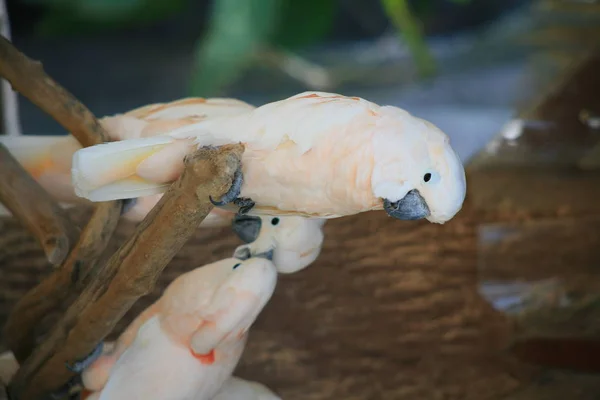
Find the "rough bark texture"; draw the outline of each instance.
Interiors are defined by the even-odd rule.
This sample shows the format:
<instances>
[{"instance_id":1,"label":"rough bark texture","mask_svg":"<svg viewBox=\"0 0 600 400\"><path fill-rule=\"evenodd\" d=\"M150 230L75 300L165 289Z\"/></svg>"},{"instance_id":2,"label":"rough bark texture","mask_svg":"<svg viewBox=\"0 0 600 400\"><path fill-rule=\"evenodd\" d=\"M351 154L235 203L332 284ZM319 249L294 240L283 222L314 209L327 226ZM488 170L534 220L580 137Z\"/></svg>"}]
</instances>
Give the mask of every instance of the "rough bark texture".
<instances>
[{"instance_id":1,"label":"rough bark texture","mask_svg":"<svg viewBox=\"0 0 600 400\"><path fill-rule=\"evenodd\" d=\"M61 264L67 256L78 235L78 231L58 204L22 167L4 146L0 144L0 195L0 201L15 216L24 224L26 228L36 236L46 255L49 262L55 265Z\"/></svg>"},{"instance_id":2,"label":"rough bark texture","mask_svg":"<svg viewBox=\"0 0 600 400\"><path fill-rule=\"evenodd\" d=\"M108 141L109 137L92 113L82 104L78 101L65 89L48 76L45 73L41 63L30 59L18 50L5 38L0 36L0 75L12 84L13 88L57 121L85 147Z\"/></svg>"},{"instance_id":3,"label":"rough bark texture","mask_svg":"<svg viewBox=\"0 0 600 400\"><path fill-rule=\"evenodd\" d=\"M64 264L53 272L45 279L20 299L13 309L9 317L4 330L8 344L19 363L23 363L39 340L39 332L48 332L50 322L58 320L59 316L66 311L67 307L81 291L90 271L104 251L116 227L120 216L121 202L106 202L98 205L81 235L77 244Z\"/></svg>"},{"instance_id":4,"label":"rough bark texture","mask_svg":"<svg viewBox=\"0 0 600 400\"><path fill-rule=\"evenodd\" d=\"M77 292L70 289L69 279L82 288L81 277L72 274L80 272L84 277L106 245L108 238L114 230L121 206L121 201L99 205L93 218L87 225L85 231L74 248L78 232L64 212L36 182L19 165L3 146L0 153L4 173L0 182L0 199L14 215L36 234L52 264L62 264L69 255L64 265L47 280L22 299L7 327L8 341L21 362L31 353L36 337L47 333L46 325L52 324L52 314L61 314ZM4 37L0 37L0 76L6 79L12 87L47 113L78 139L84 147L108 141L108 136L94 116L88 109L44 72L41 63L31 60L18 50Z\"/></svg>"},{"instance_id":5,"label":"rough bark texture","mask_svg":"<svg viewBox=\"0 0 600 400\"><path fill-rule=\"evenodd\" d=\"M25 400L37 400L43 394L59 389L73 374L65 368L65 363L72 364L88 355L113 329L116 324L139 298L153 291L162 271L193 233L213 207L208 197L219 198L230 188L235 171L239 168L243 145L232 145L213 150L202 149L185 158L185 171L163 196L159 202L117 251L111 257L51 331L47 338L36 349L22 366L11 383L10 391L13 397Z\"/></svg>"}]
</instances>

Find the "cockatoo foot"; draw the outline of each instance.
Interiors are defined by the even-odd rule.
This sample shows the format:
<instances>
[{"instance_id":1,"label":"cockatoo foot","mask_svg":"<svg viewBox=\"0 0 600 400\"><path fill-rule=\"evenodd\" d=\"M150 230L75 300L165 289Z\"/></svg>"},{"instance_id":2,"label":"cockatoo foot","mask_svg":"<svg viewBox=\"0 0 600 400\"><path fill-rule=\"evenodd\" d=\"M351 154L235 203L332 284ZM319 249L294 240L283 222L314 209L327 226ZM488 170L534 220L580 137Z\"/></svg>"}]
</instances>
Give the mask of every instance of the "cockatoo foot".
<instances>
[{"instance_id":1,"label":"cockatoo foot","mask_svg":"<svg viewBox=\"0 0 600 400\"><path fill-rule=\"evenodd\" d=\"M52 399L62 399L66 398L70 400L80 400L80 390L72 390L75 388L84 386L83 385L80 375L75 375L66 383L61 387L48 395Z\"/></svg>"},{"instance_id":2,"label":"cockatoo foot","mask_svg":"<svg viewBox=\"0 0 600 400\"><path fill-rule=\"evenodd\" d=\"M132 198L130 199L124 199L121 211L121 215L125 215L126 214L132 209L136 206L138 200L136 199L138 198Z\"/></svg>"},{"instance_id":3,"label":"cockatoo foot","mask_svg":"<svg viewBox=\"0 0 600 400\"><path fill-rule=\"evenodd\" d=\"M211 196L209 198L212 204L216 206L223 206L232 203L239 207L238 215L247 213L255 206L255 202L249 198L244 198L238 197L241 192L241 188L244 180L241 165L240 168L236 171L234 175L232 184L230 188L227 193L225 193L219 201L215 201Z\"/></svg>"},{"instance_id":4,"label":"cockatoo foot","mask_svg":"<svg viewBox=\"0 0 600 400\"><path fill-rule=\"evenodd\" d=\"M243 175L241 167L234 173L233 181L231 186L227 193L222 196L221 200L217 201L213 200L211 196L210 198L211 203L216 206L222 206L236 201L241 191L241 187L243 183Z\"/></svg>"},{"instance_id":5,"label":"cockatoo foot","mask_svg":"<svg viewBox=\"0 0 600 400\"><path fill-rule=\"evenodd\" d=\"M238 214L238 215L242 215L246 214L255 206L255 202L252 199L248 198L236 198L232 203L239 207Z\"/></svg>"},{"instance_id":6,"label":"cockatoo foot","mask_svg":"<svg viewBox=\"0 0 600 400\"><path fill-rule=\"evenodd\" d=\"M66 364L66 367L71 371L79 374L93 363L97 359L102 355L104 346L102 341L101 343L97 345L95 349L87 356L83 360L75 362L73 365Z\"/></svg>"}]
</instances>

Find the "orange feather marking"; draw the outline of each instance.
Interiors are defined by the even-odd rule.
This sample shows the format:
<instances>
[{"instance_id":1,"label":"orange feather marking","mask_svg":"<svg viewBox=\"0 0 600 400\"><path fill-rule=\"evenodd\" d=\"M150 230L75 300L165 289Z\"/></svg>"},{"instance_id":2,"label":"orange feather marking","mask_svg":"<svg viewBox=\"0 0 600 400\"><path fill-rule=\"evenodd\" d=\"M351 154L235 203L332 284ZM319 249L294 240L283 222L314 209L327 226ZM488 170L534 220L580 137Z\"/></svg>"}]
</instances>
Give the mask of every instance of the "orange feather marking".
<instances>
[{"instance_id":1,"label":"orange feather marking","mask_svg":"<svg viewBox=\"0 0 600 400\"><path fill-rule=\"evenodd\" d=\"M319 96L319 95L315 93L312 93L310 94L298 97L300 99L302 99L307 98L305 99L314 98L318 98L322 96Z\"/></svg>"},{"instance_id":2,"label":"orange feather marking","mask_svg":"<svg viewBox=\"0 0 600 400\"><path fill-rule=\"evenodd\" d=\"M37 180L38 179L45 173L46 173L51 170L54 166L53 162L50 158L46 157L45 158L36 164L29 168L29 172L32 177Z\"/></svg>"},{"instance_id":3,"label":"orange feather marking","mask_svg":"<svg viewBox=\"0 0 600 400\"><path fill-rule=\"evenodd\" d=\"M191 354L203 364L205 364L209 365L214 363L215 361L215 351L213 348L209 353L205 354L198 354L193 351L193 349L190 349Z\"/></svg>"}]
</instances>

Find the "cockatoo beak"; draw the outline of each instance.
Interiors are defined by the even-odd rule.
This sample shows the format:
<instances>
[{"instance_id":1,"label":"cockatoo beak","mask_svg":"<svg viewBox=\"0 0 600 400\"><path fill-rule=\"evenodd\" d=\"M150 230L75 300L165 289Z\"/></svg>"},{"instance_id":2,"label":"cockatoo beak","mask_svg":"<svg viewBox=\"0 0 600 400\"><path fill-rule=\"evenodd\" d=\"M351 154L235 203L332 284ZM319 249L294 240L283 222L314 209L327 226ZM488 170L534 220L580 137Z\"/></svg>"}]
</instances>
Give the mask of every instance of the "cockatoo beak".
<instances>
[{"instance_id":1,"label":"cockatoo beak","mask_svg":"<svg viewBox=\"0 0 600 400\"><path fill-rule=\"evenodd\" d=\"M232 223L232 228L234 232L243 242L248 243L254 242L258 237L260 233L262 221L259 217L254 216L240 215L238 214L234 216Z\"/></svg>"},{"instance_id":2,"label":"cockatoo beak","mask_svg":"<svg viewBox=\"0 0 600 400\"><path fill-rule=\"evenodd\" d=\"M252 257L259 257L267 259L271 261L273 260L274 249L263 252L254 254L250 246L248 245L240 245L234 252L233 257L239 259L243 261L248 259Z\"/></svg>"},{"instance_id":3,"label":"cockatoo beak","mask_svg":"<svg viewBox=\"0 0 600 400\"><path fill-rule=\"evenodd\" d=\"M262 253L256 254L255 253L254 257L259 257L264 258L270 261L273 261L273 257L274 251L273 249L270 250Z\"/></svg>"},{"instance_id":4,"label":"cockatoo beak","mask_svg":"<svg viewBox=\"0 0 600 400\"><path fill-rule=\"evenodd\" d=\"M406 194L401 200L394 202L384 199L384 208L387 214L390 216L400 220L417 220L426 218L430 215L430 211L426 202L417 189L413 189Z\"/></svg>"}]
</instances>

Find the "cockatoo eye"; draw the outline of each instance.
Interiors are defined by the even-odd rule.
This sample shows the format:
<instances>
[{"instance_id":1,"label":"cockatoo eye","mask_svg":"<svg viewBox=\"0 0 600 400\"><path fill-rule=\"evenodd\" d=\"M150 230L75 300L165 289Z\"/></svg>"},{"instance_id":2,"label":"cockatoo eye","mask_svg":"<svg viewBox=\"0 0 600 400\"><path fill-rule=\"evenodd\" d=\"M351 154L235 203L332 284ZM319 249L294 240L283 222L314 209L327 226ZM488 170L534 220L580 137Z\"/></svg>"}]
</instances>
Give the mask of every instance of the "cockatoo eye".
<instances>
[{"instance_id":1,"label":"cockatoo eye","mask_svg":"<svg viewBox=\"0 0 600 400\"><path fill-rule=\"evenodd\" d=\"M432 184L437 183L440 179L440 177L438 173L434 171L428 171L424 174L423 179L424 183L428 183Z\"/></svg>"},{"instance_id":2,"label":"cockatoo eye","mask_svg":"<svg viewBox=\"0 0 600 400\"><path fill-rule=\"evenodd\" d=\"M238 263L234 265L232 269L234 270L238 268L240 265L241 267L241 263Z\"/></svg>"},{"instance_id":3,"label":"cockatoo eye","mask_svg":"<svg viewBox=\"0 0 600 400\"><path fill-rule=\"evenodd\" d=\"M279 224L280 220L280 219L276 217L272 219L271 222L273 226L275 226Z\"/></svg>"}]
</instances>

